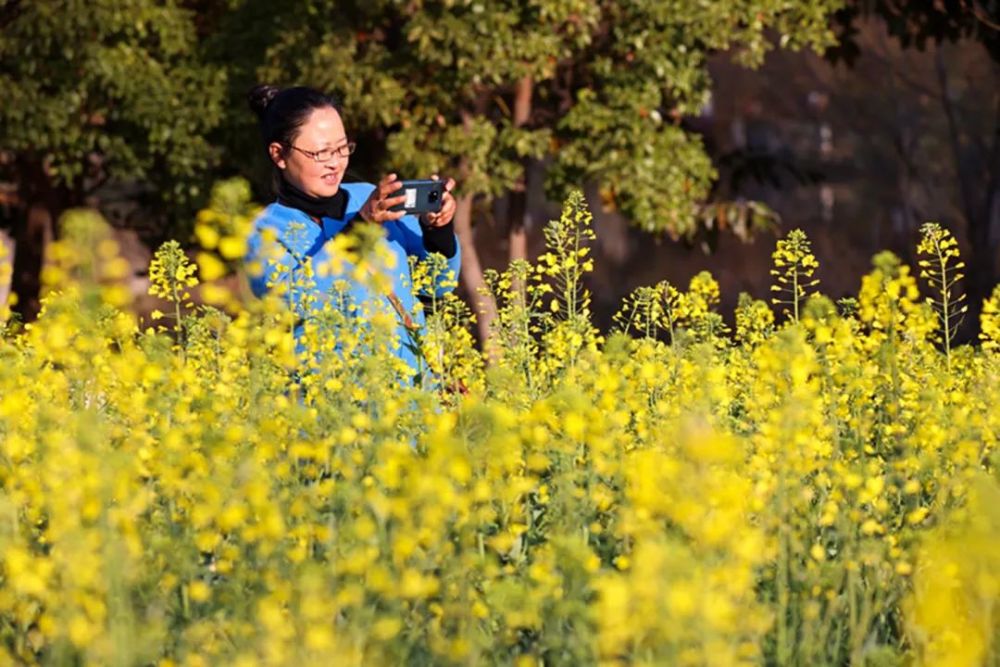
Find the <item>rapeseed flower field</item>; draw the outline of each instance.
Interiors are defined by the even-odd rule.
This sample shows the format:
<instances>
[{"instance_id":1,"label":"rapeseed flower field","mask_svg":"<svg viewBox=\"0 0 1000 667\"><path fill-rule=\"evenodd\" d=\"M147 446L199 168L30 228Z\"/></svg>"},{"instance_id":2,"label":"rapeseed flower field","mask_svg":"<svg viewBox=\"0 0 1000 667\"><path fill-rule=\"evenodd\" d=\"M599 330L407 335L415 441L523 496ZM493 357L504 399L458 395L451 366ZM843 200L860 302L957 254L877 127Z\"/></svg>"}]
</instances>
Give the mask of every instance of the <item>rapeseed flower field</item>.
<instances>
[{"instance_id":1,"label":"rapeseed flower field","mask_svg":"<svg viewBox=\"0 0 1000 667\"><path fill-rule=\"evenodd\" d=\"M225 182L196 221L200 252L192 263L175 242L159 249L150 268L151 293L163 301L151 322L131 313L126 264L97 214L71 212L51 257L43 314L30 325L4 324L0 353L0 658L4 664L113 665L996 665L1000 662L1000 493L996 472L1000 393L1000 290L983 306L981 346L955 346L953 335L966 306L960 292L962 264L953 236L937 225L925 225L915 270L890 253L877 255L855 298L835 302L822 295L807 237L795 230L776 244L771 301L742 297L732 319L718 313L719 285L705 272L685 286L665 283L637 290L623 303L613 331L601 335L592 324L588 291L590 215L578 194L546 229L547 253L486 277L499 311L491 346L480 354L469 331L473 313L454 295L427 304L427 325L410 337L426 372L412 383L391 349L398 313L372 312L359 327L336 300L310 304L304 323L283 304L296 285L257 302L220 286L237 268L253 212L245 186ZM378 236L365 229L337 240L336 257L378 289ZM414 289L448 278L432 263L414 269ZM311 267L288 281L299 285L326 267Z\"/></svg>"}]
</instances>

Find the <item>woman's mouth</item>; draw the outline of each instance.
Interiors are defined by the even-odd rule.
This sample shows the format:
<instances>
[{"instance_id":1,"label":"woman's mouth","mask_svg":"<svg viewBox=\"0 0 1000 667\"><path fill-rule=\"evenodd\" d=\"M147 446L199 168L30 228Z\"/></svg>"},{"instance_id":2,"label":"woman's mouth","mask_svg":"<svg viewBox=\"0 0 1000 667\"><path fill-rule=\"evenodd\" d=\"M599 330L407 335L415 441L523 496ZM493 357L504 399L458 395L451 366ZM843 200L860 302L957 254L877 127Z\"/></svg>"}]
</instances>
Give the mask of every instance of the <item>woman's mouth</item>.
<instances>
[{"instance_id":1,"label":"woman's mouth","mask_svg":"<svg viewBox=\"0 0 1000 667\"><path fill-rule=\"evenodd\" d=\"M332 185L332 184L336 184L339 180L339 174L334 172L330 172L332 173L327 173L322 176L321 179L324 183Z\"/></svg>"}]
</instances>

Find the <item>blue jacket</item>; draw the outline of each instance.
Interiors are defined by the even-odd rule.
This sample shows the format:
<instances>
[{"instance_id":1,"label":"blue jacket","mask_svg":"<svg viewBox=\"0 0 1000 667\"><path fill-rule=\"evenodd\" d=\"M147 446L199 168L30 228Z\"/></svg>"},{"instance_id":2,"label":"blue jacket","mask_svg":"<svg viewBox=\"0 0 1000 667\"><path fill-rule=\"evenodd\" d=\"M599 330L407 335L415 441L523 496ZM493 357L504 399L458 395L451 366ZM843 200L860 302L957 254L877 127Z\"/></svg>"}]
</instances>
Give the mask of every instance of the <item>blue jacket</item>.
<instances>
[{"instance_id":1,"label":"blue jacket","mask_svg":"<svg viewBox=\"0 0 1000 667\"><path fill-rule=\"evenodd\" d=\"M360 312L366 304L390 308L389 312L395 312L387 294L377 294L351 277L353 266L345 263L338 273L317 271L316 267L327 265L330 258L327 242L341 232L362 206L376 186L368 183L340 184L349 197L343 220L324 217L320 226L303 211L275 202L266 207L256 220L248 241L247 262L261 262L263 270L249 276L252 292L259 297L268 291L269 285L288 279L290 266L293 280L303 268L299 259L313 264L315 277L306 290L320 302L334 292L334 282L344 281L349 302ZM411 287L409 255L423 261L429 254L424 246L422 229L416 216L408 215L399 220L383 224L385 246L395 258L394 268L388 271L392 292L407 314L413 315L416 298ZM398 345L396 354L418 372L417 358L408 345L409 337L401 319L397 329ZM300 319L308 316L303 305L304 290L294 290L286 297ZM281 248L280 259L272 259L277 253L265 252L265 229L272 229ZM457 280L460 266L460 251L456 240L456 254L446 262ZM449 285L440 285L435 288L439 296L452 289ZM423 326L424 319L421 311L412 318L416 325ZM296 339L301 336L303 328L301 324L295 328Z\"/></svg>"}]
</instances>

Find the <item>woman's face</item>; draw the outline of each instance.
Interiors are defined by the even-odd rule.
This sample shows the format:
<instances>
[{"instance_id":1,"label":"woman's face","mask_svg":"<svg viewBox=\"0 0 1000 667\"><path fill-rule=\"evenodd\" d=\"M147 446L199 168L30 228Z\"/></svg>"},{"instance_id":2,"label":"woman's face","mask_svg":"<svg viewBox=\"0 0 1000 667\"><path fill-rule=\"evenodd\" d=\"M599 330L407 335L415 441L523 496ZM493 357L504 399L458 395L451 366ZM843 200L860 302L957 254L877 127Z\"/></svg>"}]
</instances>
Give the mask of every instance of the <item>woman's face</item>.
<instances>
[{"instance_id":1,"label":"woman's face","mask_svg":"<svg viewBox=\"0 0 1000 667\"><path fill-rule=\"evenodd\" d=\"M324 107L312 111L305 123L301 126L290 148L273 141L269 146L269 154L288 182L307 194L316 197L330 197L337 193L349 160L345 147L342 155L338 150L346 145L348 141L340 114L334 108ZM325 149L334 153L328 161L320 163L305 153L315 153Z\"/></svg>"}]
</instances>

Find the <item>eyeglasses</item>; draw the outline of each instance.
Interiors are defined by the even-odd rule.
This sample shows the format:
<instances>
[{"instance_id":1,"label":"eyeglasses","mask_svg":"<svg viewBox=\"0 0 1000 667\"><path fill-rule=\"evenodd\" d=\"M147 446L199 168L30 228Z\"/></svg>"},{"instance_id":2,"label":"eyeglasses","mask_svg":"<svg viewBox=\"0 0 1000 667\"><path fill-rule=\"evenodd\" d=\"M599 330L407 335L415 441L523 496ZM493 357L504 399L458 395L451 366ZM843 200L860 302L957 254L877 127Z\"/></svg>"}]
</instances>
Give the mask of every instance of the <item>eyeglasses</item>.
<instances>
[{"instance_id":1,"label":"eyeglasses","mask_svg":"<svg viewBox=\"0 0 1000 667\"><path fill-rule=\"evenodd\" d=\"M290 147L300 152L318 163L324 163L329 161L336 157L345 158L353 154L356 148L356 142L350 141L334 149L326 148L316 151L308 151L292 145Z\"/></svg>"}]
</instances>

